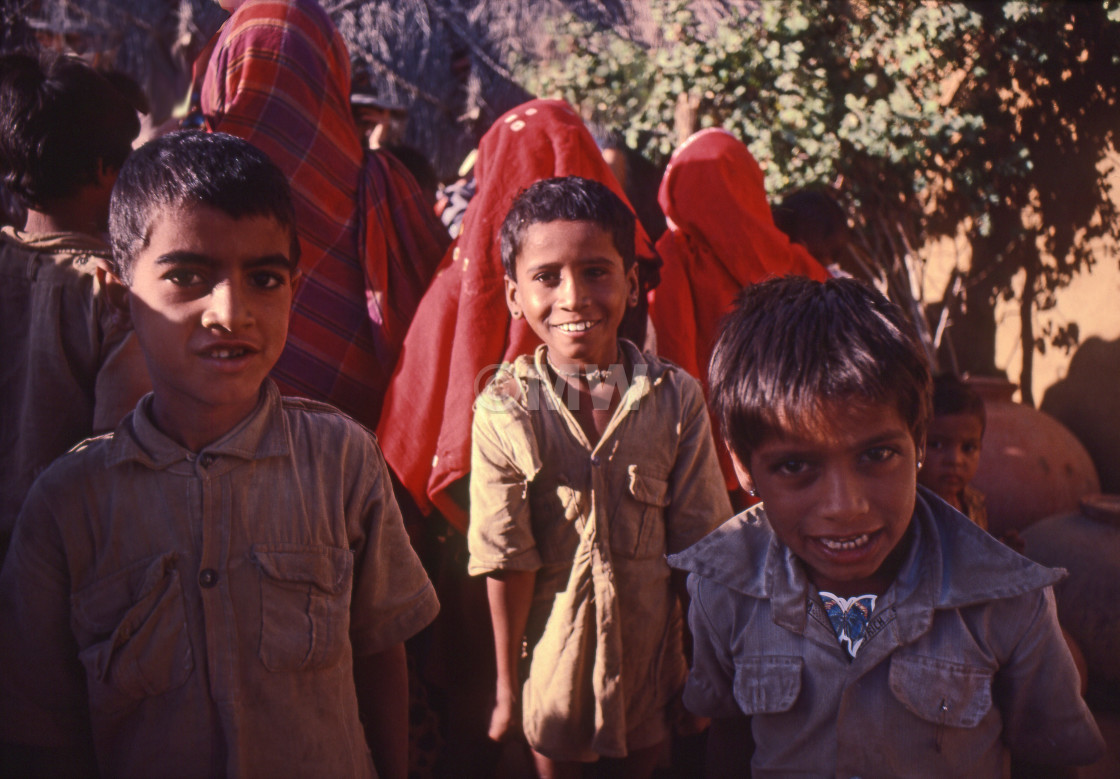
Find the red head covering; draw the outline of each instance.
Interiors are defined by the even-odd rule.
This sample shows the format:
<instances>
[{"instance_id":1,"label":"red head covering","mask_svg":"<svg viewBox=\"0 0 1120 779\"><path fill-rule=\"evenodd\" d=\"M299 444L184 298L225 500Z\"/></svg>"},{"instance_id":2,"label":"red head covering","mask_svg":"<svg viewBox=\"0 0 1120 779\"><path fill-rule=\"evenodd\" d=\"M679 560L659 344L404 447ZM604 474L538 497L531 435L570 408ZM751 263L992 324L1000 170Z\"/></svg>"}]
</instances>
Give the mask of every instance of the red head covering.
<instances>
[{"instance_id":1,"label":"red head covering","mask_svg":"<svg viewBox=\"0 0 1120 779\"><path fill-rule=\"evenodd\" d=\"M662 180L658 198L670 226L656 244L663 261L661 285L651 294L650 316L656 330L658 353L677 363L706 384L707 367L720 322L741 289L771 276L800 275L820 280L828 278L827 271L801 246L793 243L775 226L765 191L763 172L745 145L723 129L711 128L694 134L676 150ZM737 485L728 462L724 462L729 487ZM723 446L719 447L721 458L726 458Z\"/></svg>"},{"instance_id":2,"label":"red head covering","mask_svg":"<svg viewBox=\"0 0 1120 779\"><path fill-rule=\"evenodd\" d=\"M512 320L506 307L504 277L499 245L499 229L515 197L530 184L548 177L574 175L602 181L627 203L625 195L579 116L564 101L532 100L503 115L481 140L474 169L478 190L467 209L460 234L420 304L405 341L400 363L391 383L377 432L386 460L423 510L436 506L460 531L467 527L467 512L447 494L448 487L469 472L473 401L497 364L531 352L540 343L524 320ZM638 261L655 262L651 244L640 224L636 227Z\"/></svg>"},{"instance_id":3,"label":"red head covering","mask_svg":"<svg viewBox=\"0 0 1120 779\"><path fill-rule=\"evenodd\" d=\"M346 45L325 11L312 0L246 0L229 19L196 64L201 108L210 129L240 136L264 151L289 176L301 247L303 282L295 293L286 346L272 374L283 391L331 402L372 427L411 317L448 244L448 238L410 174L387 153L366 153L352 118L349 104L350 72Z\"/></svg>"},{"instance_id":4,"label":"red head covering","mask_svg":"<svg viewBox=\"0 0 1120 779\"><path fill-rule=\"evenodd\" d=\"M707 365L720 321L741 289L770 276L801 275L820 280L828 278L827 272L801 245L793 244L774 224L759 165L744 144L722 129L710 128L692 135L674 154L662 180L658 200L669 222L669 229L656 244L663 261L661 285L652 293L650 315L656 329L659 354L676 362L701 380L706 379Z\"/></svg>"}]
</instances>

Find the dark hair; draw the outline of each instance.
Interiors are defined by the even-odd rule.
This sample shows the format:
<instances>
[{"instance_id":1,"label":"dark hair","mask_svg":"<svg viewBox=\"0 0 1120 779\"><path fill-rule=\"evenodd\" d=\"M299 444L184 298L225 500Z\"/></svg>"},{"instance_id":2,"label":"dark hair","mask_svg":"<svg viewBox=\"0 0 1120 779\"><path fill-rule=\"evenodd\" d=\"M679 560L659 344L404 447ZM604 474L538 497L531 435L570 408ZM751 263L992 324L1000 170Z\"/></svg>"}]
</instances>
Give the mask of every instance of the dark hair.
<instances>
[{"instance_id":1,"label":"dark hair","mask_svg":"<svg viewBox=\"0 0 1120 779\"><path fill-rule=\"evenodd\" d=\"M585 221L595 223L611 234L613 242L623 261L624 268L628 271L635 261L635 218L629 207L609 187L598 181L575 176L544 179L521 191L514 201L500 229L500 245L502 261L506 275L512 279L516 277L516 263L526 231L530 225L557 221Z\"/></svg>"},{"instance_id":2,"label":"dark hair","mask_svg":"<svg viewBox=\"0 0 1120 779\"><path fill-rule=\"evenodd\" d=\"M5 184L29 207L42 210L52 201L73 195L84 185L96 182L100 163L111 169L120 168L131 151L131 144L140 131L140 122L133 107L117 88L82 60L44 50L38 53L17 53L0 56L0 173Z\"/></svg>"},{"instance_id":3,"label":"dark hair","mask_svg":"<svg viewBox=\"0 0 1120 779\"><path fill-rule=\"evenodd\" d=\"M852 279L833 279L823 283L793 276L768 280L745 289L724 321L709 366L709 399L725 439L743 464L749 462L750 451L776 434L819 430L828 403L851 401L887 404L898 410L918 447L922 446L931 413L931 379L926 355L903 311L872 288Z\"/></svg>"},{"instance_id":4,"label":"dark hair","mask_svg":"<svg viewBox=\"0 0 1120 779\"><path fill-rule=\"evenodd\" d=\"M933 416L940 416L962 414L967 414L977 417L981 424L981 431L986 427L986 412L983 400L979 394L971 387L954 374L938 374L933 381Z\"/></svg>"},{"instance_id":5,"label":"dark hair","mask_svg":"<svg viewBox=\"0 0 1120 779\"><path fill-rule=\"evenodd\" d=\"M850 232L846 213L834 195L819 189L807 189L796 191L786 196L779 205L773 207L772 214L775 224L792 242L804 246L815 258L824 263L835 260L831 256L840 245L848 241Z\"/></svg>"},{"instance_id":6,"label":"dark hair","mask_svg":"<svg viewBox=\"0 0 1120 779\"><path fill-rule=\"evenodd\" d=\"M271 216L291 231L291 260L293 268L298 264L299 247L293 203L287 178L265 154L250 143L232 135L187 130L172 133L156 139L137 149L122 168L112 194L110 209L110 235L116 274L127 282L136 256L148 244L153 219L161 210L190 205L204 205L218 210L236 219L251 216Z\"/></svg>"}]
</instances>

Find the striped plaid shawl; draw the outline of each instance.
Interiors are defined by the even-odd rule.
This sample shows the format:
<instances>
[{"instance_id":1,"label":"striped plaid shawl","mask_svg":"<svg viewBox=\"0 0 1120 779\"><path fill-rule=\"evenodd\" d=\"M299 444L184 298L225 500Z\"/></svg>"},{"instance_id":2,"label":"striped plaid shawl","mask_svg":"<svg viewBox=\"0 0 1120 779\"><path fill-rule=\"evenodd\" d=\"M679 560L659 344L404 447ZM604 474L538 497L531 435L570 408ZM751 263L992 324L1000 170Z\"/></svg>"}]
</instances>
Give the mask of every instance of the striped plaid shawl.
<instances>
[{"instance_id":1,"label":"striped plaid shawl","mask_svg":"<svg viewBox=\"0 0 1120 779\"><path fill-rule=\"evenodd\" d=\"M365 152L349 108L350 72L346 45L326 13L312 0L247 0L220 29L201 83L201 107L211 130L230 133L248 140L266 152L291 180L301 245L303 281L295 295L287 345L272 374L284 392L332 402L371 428L376 425L383 397L412 315L450 240L408 172L390 154Z\"/></svg>"}]
</instances>

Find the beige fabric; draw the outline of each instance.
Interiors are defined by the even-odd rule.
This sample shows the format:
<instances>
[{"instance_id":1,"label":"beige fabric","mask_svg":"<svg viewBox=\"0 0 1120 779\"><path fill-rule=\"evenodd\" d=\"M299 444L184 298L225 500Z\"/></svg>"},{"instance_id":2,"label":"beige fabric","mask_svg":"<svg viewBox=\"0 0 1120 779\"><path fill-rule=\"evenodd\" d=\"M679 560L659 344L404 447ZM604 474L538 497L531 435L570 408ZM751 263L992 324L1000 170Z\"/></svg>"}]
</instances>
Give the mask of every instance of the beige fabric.
<instances>
[{"instance_id":1,"label":"beige fabric","mask_svg":"<svg viewBox=\"0 0 1120 779\"><path fill-rule=\"evenodd\" d=\"M983 493L970 485L966 485L960 494L962 510L963 514L979 527L985 530L989 530L988 518L986 506L986 499Z\"/></svg>"},{"instance_id":2,"label":"beige fabric","mask_svg":"<svg viewBox=\"0 0 1120 779\"><path fill-rule=\"evenodd\" d=\"M432 587L408 542L385 465L371 433L328 405L280 396L272 382L266 382L260 406L238 428L194 455L167 438L149 420L150 395L113 433L87 442L49 468L28 495L0 581L0 667L21 671L0 676L0 740L44 746L75 745L90 724L102 776L371 776L374 771L358 715L351 657L374 654L410 637L433 619L439 607Z\"/></svg>"},{"instance_id":3,"label":"beige fabric","mask_svg":"<svg viewBox=\"0 0 1120 779\"><path fill-rule=\"evenodd\" d=\"M699 384L680 369L623 343L627 355L635 374L600 441L593 447L550 381L544 364L545 346L502 369L475 404L471 476L470 573L481 574L503 569L537 571L528 635L533 654L523 693L523 725L531 746L557 760L592 760L654 745L667 736L665 705L681 690L686 672L681 646L681 617L664 554L686 548L731 515Z\"/></svg>"},{"instance_id":4,"label":"beige fabric","mask_svg":"<svg viewBox=\"0 0 1120 779\"><path fill-rule=\"evenodd\" d=\"M92 433L112 429L150 388L146 366L131 329L110 308L95 274L98 267L108 267L109 247L96 237L79 233L29 234L6 226L0 233L0 340L3 344L3 357L0 361L0 562L24 497L37 475L58 456Z\"/></svg>"}]
</instances>

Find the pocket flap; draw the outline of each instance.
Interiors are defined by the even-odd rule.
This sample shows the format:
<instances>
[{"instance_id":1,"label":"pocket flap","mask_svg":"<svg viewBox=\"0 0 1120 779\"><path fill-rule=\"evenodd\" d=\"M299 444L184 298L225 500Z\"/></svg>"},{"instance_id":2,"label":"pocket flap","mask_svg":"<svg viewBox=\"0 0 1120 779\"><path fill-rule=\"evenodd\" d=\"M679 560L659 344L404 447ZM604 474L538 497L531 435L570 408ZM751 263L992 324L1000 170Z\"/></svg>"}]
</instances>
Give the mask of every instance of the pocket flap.
<instances>
[{"instance_id":1,"label":"pocket flap","mask_svg":"<svg viewBox=\"0 0 1120 779\"><path fill-rule=\"evenodd\" d=\"M313 585L324 592L337 593L350 584L350 576L353 564L353 556L349 550L322 546L312 547L296 545L253 545L250 556L266 576L278 581Z\"/></svg>"},{"instance_id":2,"label":"pocket flap","mask_svg":"<svg viewBox=\"0 0 1120 779\"><path fill-rule=\"evenodd\" d=\"M663 508L669 505L668 495L669 489L668 481L640 472L637 465L630 465L628 469L629 479L629 490L633 497L639 501Z\"/></svg>"},{"instance_id":3,"label":"pocket flap","mask_svg":"<svg viewBox=\"0 0 1120 779\"><path fill-rule=\"evenodd\" d=\"M178 560L178 553L173 552L141 561L89 585L71 596L71 604L74 621L93 634L108 634L118 627L124 614L147 600L157 591L162 592L168 585L170 576Z\"/></svg>"},{"instance_id":4,"label":"pocket flap","mask_svg":"<svg viewBox=\"0 0 1120 779\"><path fill-rule=\"evenodd\" d=\"M976 727L992 707L991 689L992 673L986 669L933 658L896 654L891 657L889 684L893 695L911 712L929 722L955 727Z\"/></svg>"},{"instance_id":5,"label":"pocket flap","mask_svg":"<svg viewBox=\"0 0 1120 779\"><path fill-rule=\"evenodd\" d=\"M755 656L736 661L733 693L736 701L746 715L789 711L799 696L802 676L803 658L794 656Z\"/></svg>"}]
</instances>

